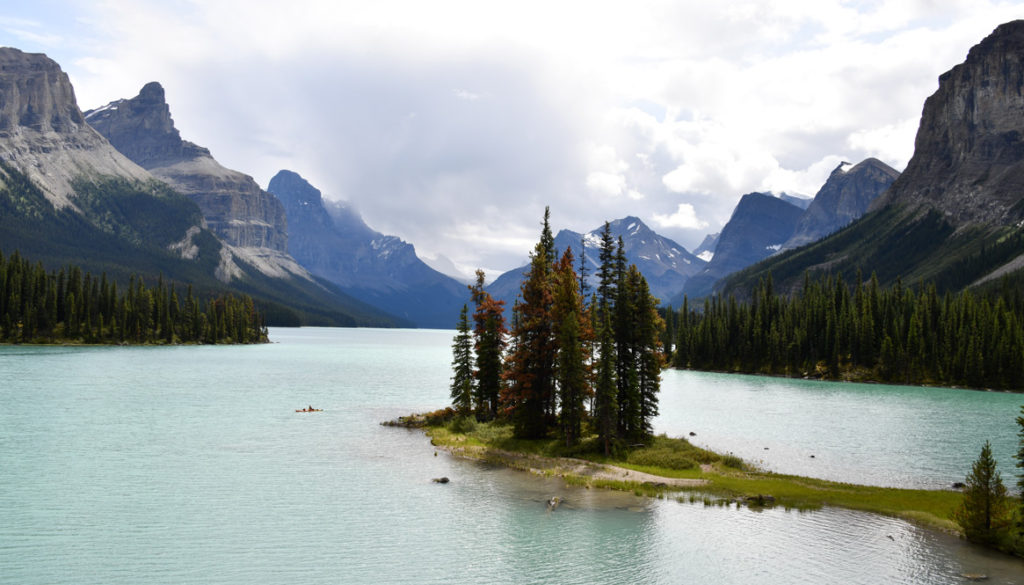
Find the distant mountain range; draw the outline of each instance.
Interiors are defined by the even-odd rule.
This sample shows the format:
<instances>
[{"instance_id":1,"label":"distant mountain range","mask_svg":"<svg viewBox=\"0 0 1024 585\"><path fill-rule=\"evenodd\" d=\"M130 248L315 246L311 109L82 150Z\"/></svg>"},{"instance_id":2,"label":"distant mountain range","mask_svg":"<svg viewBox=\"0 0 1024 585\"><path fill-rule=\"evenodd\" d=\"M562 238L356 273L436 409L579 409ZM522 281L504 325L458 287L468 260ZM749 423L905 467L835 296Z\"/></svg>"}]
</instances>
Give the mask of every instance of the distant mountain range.
<instances>
[{"instance_id":1,"label":"distant mountain range","mask_svg":"<svg viewBox=\"0 0 1024 585\"><path fill-rule=\"evenodd\" d=\"M860 217L867 211L869 205L891 185L899 173L876 159L870 158L856 165L844 162L836 168L814 198L797 200L789 196L775 196L764 193L750 193L741 199L728 223L712 242L705 241L701 248L708 248L710 260L706 268L687 282L683 292L691 298L703 297L711 293L721 279L742 269L786 250L816 241L832 233Z\"/></svg>"},{"instance_id":2,"label":"distant mountain range","mask_svg":"<svg viewBox=\"0 0 1024 585\"><path fill-rule=\"evenodd\" d=\"M422 263L411 244L372 230L350 206L326 202L319 191L294 172L281 171L263 191L249 175L220 166L208 149L180 138L160 84L146 84L139 94L82 114L67 75L48 57L0 47L0 252L18 251L52 269L71 263L125 282L131 273L191 283L201 295L233 290L255 296L273 324L295 324L451 327L468 295L464 285ZM902 175L876 159L837 166L813 199L753 192L744 196L720 233L709 236L694 253L650 230L638 217L627 217L610 222L613 236L622 237L628 261L637 265L662 304L678 305L683 294L695 297L717 292L742 296L770 273L778 291L797 292L806 273L836 273L849 280L876 273L881 283L933 281L943 290L960 290L1005 277L1024 287L1024 49L1024 20L1002 25L969 52L966 61L940 77L938 90L925 102L912 159ZM556 248L583 251L592 282L598 265L599 226L585 235L563 229L555 239ZM518 292L525 266L500 275L487 289L511 305Z\"/></svg>"},{"instance_id":3,"label":"distant mountain range","mask_svg":"<svg viewBox=\"0 0 1024 585\"><path fill-rule=\"evenodd\" d=\"M748 193L741 198L729 220L720 233L712 257L703 270L688 280L682 291L690 298L701 297L710 293L715 282L727 275L776 253L793 232L803 212L801 208L785 200L767 193Z\"/></svg>"},{"instance_id":4,"label":"distant mountain range","mask_svg":"<svg viewBox=\"0 0 1024 585\"><path fill-rule=\"evenodd\" d=\"M269 183L268 190L283 202L288 218L288 250L299 262L313 273L334 283L353 296L421 327L436 328L454 328L461 307L470 300L467 286L429 267L417 257L413 246L394 236L386 236L369 228L353 208L341 203L325 203L320 192L295 172L282 170Z\"/></svg>"},{"instance_id":5,"label":"distant mountain range","mask_svg":"<svg viewBox=\"0 0 1024 585\"><path fill-rule=\"evenodd\" d=\"M162 89L150 84L136 102L108 105L105 127L120 138L131 133L116 124L142 119L134 134L144 142L133 150L128 139L121 145L142 164L129 159L92 127L79 108L67 75L48 57L0 47L0 201L0 250L7 254L16 250L53 270L70 263L126 283L131 274L192 284L198 294L234 291L255 296L272 324L391 325L396 318L349 296L330 283L317 280L283 251L284 239L276 235L274 226L284 223L283 209L275 199L258 191L233 193L223 198L218 191L224 182L234 181L241 175L217 166L206 150L179 140L166 110L155 116L145 113L148 106L162 104ZM191 163L197 167L185 195L185 173L173 178L170 168ZM162 138L147 142L147 129ZM103 118L92 116L93 121L104 127ZM159 176L147 171L143 165L153 167ZM125 116L112 115L123 107Z\"/></svg>"},{"instance_id":6,"label":"distant mountain range","mask_svg":"<svg viewBox=\"0 0 1024 585\"><path fill-rule=\"evenodd\" d=\"M636 265L647 280L652 294L665 304L682 289L688 278L700 271L706 263L689 252L681 245L652 231L640 218L629 216L608 223L613 238L622 238L627 262ZM559 231L555 238L555 246L560 254L568 248L572 248L579 264L580 249L584 248L588 270L589 282L596 287L596 271L599 266L600 233L604 230L602 225L584 235L567 229ZM506 306L510 307L518 294L523 275L529 267L525 265L503 273L486 288L494 298L506 301Z\"/></svg>"},{"instance_id":7,"label":"distant mountain range","mask_svg":"<svg viewBox=\"0 0 1024 585\"><path fill-rule=\"evenodd\" d=\"M883 286L901 280L906 283L935 282L940 290L957 291L1008 275L1020 287L1024 253L1024 99L1024 21L1014 21L1000 26L970 51L965 61L940 77L938 90L926 100L915 142L915 152L904 172L871 204L868 214L827 238L780 255L729 277L720 286L721 292L743 295L760 279L771 273L777 290L797 290L806 272L840 274L851 282L859 271L865 279L875 272Z\"/></svg>"}]
</instances>

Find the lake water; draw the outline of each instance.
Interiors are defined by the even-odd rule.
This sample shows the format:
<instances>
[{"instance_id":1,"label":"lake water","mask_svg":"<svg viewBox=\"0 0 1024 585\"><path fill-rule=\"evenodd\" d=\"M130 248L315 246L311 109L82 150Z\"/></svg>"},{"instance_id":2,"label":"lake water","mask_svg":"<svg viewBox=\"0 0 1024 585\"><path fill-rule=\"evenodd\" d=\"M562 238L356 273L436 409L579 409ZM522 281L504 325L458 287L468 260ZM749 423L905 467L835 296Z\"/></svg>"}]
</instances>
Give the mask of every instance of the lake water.
<instances>
[{"instance_id":1,"label":"lake water","mask_svg":"<svg viewBox=\"0 0 1024 585\"><path fill-rule=\"evenodd\" d=\"M237 347L122 348L0 347L0 584L277 584L480 583L537 584L802 583L957 583L964 572L989 574L991 583L1024 583L1024 563L893 518L833 509L809 512L708 507L604 491L566 488L561 482L437 454L420 432L379 426L379 421L447 404L452 331L272 329L270 345ZM1012 484L1016 416L1024 396L980 392L837 384L667 371L655 430L677 436L696 431L695 443L734 452L774 470L866 483L937 487L962 479L986 438L992 440L1005 480ZM556 494L566 503L549 513L543 503ZM295 413L310 403L324 412ZM447 486L430 482L441 475L453 479Z\"/></svg>"}]
</instances>

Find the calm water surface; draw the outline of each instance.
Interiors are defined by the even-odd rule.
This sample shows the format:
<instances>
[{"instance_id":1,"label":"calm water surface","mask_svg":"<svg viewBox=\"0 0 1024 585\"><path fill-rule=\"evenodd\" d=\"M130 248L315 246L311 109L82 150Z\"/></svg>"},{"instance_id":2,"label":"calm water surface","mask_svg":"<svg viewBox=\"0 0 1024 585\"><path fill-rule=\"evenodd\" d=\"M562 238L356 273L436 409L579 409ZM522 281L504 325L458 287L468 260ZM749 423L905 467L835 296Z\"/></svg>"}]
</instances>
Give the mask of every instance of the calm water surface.
<instances>
[{"instance_id":1,"label":"calm water surface","mask_svg":"<svg viewBox=\"0 0 1024 585\"><path fill-rule=\"evenodd\" d=\"M452 331L274 329L271 345L242 347L118 348L0 348L0 584L62 584L577 583L956 583L964 572L985 572L993 583L1024 583L1024 564L895 519L832 509L802 513L773 509L758 512L635 498L627 494L565 488L560 482L438 455L419 432L379 426L379 421L447 404ZM962 478L986 438L992 440L1005 477L1012 476L1013 420L1022 397L1002 394L872 386L834 385L671 371L665 374L658 431L676 435L696 432L695 442L737 453L773 469L868 483L937 486ZM567 503L550 513L543 502L556 494ZM293 411L310 403L325 412L304 414ZM429 481L440 475L453 478L446 486Z\"/></svg>"}]
</instances>

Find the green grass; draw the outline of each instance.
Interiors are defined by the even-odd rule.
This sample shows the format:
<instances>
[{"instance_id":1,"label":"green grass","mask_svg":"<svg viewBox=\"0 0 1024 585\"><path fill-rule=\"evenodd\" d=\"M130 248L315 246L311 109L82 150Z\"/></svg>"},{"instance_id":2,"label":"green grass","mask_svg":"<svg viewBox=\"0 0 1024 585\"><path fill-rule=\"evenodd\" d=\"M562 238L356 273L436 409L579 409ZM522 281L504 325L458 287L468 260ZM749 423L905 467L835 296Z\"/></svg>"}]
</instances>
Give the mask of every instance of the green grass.
<instances>
[{"instance_id":1,"label":"green grass","mask_svg":"<svg viewBox=\"0 0 1024 585\"><path fill-rule=\"evenodd\" d=\"M512 467L550 474L558 467L554 457L572 457L647 473L666 478L704 479L707 484L696 487L660 487L638 482L597 480L566 476L567 484L630 491L639 494L663 498L666 492L690 491L689 501L703 501L708 505L742 502L762 496L772 496L776 505L796 509L814 509L831 506L895 516L946 531L958 532L958 526L949 518L962 499L960 492L888 488L841 483L812 478L778 474L756 470L732 455L722 455L691 445L686 439L657 436L641 448L618 444L612 457L606 457L593 436L576 447L568 448L555 439L535 440L514 439L511 426L497 423L479 423L461 426L467 432L456 432L452 429L460 425L436 421L425 428L434 445L455 449L472 447L471 456ZM529 457L528 463L508 453ZM541 458L551 458L546 464Z\"/></svg>"}]
</instances>

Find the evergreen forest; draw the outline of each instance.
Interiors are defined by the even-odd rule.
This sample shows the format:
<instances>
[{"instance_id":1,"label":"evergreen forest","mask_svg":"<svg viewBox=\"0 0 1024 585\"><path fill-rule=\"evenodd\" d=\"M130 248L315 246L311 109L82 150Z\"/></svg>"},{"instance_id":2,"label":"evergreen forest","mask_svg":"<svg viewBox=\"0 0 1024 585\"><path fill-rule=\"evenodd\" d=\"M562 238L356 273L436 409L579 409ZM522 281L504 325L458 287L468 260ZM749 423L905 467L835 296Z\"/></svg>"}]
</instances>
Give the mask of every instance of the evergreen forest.
<instances>
[{"instance_id":1,"label":"evergreen forest","mask_svg":"<svg viewBox=\"0 0 1024 585\"><path fill-rule=\"evenodd\" d=\"M453 372L451 395L456 413L480 421L498 420L511 424L516 438L535 439L557 436L570 448L592 438L608 454L616 447L650 440L652 419L657 415L660 373L664 360L661 338L664 325L645 279L634 265L627 267L621 239L616 243L606 222L602 236L597 291L588 290L586 266L582 261L577 269L572 249L556 252L546 209L540 240L531 254L531 261L507 325L504 316L504 302L493 299L483 288L484 274L478 271L476 284L470 287L474 310L471 316L467 307L461 312L453 345Z\"/></svg>"},{"instance_id":2,"label":"evergreen forest","mask_svg":"<svg viewBox=\"0 0 1024 585\"><path fill-rule=\"evenodd\" d=\"M204 300L194 297L191 286L180 296L173 284L164 284L162 277L152 286L147 286L141 278L131 277L125 291L120 291L116 282L102 275L98 278L73 265L48 273L40 262L32 263L15 252L7 258L0 252L0 343L162 344L191 343L209 344L228 343L246 344L267 342L267 332L262 315L248 296L221 295Z\"/></svg>"},{"instance_id":3,"label":"evergreen forest","mask_svg":"<svg viewBox=\"0 0 1024 585\"><path fill-rule=\"evenodd\" d=\"M867 380L900 383L1019 390L1024 388L1024 300L1019 287L1007 282L984 293L963 292L940 295L934 283L906 289L898 279L892 288L882 289L873 275L866 283L858 276L852 285L839 276L823 276L815 280L805 275L802 291L791 297L776 295L770 275L757 285L748 304L718 295L692 307L686 299L679 313L669 315L675 347L672 365L679 368L832 379Z\"/></svg>"}]
</instances>

